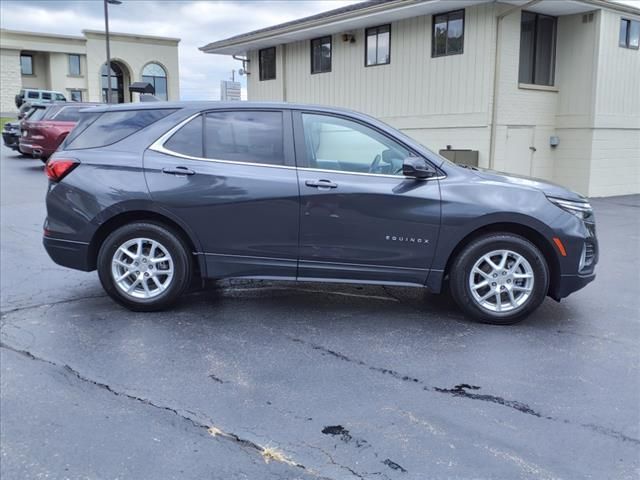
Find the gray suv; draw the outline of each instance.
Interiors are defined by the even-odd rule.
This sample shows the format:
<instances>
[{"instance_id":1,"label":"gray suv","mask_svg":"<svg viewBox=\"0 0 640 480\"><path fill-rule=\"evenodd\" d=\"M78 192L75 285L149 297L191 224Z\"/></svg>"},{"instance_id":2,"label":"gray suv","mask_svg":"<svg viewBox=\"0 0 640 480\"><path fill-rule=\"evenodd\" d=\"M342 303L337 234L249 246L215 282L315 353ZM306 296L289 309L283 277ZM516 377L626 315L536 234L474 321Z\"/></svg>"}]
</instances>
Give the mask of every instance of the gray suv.
<instances>
[{"instance_id":1,"label":"gray suv","mask_svg":"<svg viewBox=\"0 0 640 480\"><path fill-rule=\"evenodd\" d=\"M593 211L585 198L562 187L540 181L455 165L403 134L370 117L342 109L279 103L159 103L97 107L87 111L48 163L47 218L44 225L44 245L51 258L62 266L88 271L97 269L102 285L112 298L132 310L152 312L172 305L196 277L214 279L234 277L329 282L347 282L425 287L434 292L449 291L463 312L481 321L502 324L513 323L529 314L548 296L560 300L593 280L598 254Z\"/></svg>"}]
</instances>

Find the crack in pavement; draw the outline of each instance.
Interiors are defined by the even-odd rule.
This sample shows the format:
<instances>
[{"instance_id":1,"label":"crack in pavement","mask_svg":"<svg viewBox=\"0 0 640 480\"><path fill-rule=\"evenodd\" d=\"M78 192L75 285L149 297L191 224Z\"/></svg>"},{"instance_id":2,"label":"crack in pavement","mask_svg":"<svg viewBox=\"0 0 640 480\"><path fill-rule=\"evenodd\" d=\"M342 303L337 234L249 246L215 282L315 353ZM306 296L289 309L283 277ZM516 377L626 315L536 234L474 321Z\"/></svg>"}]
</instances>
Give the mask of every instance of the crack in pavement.
<instances>
[{"instance_id":1,"label":"crack in pavement","mask_svg":"<svg viewBox=\"0 0 640 480\"><path fill-rule=\"evenodd\" d=\"M115 390L108 384L91 379L85 376L68 364L60 364L54 361L34 355L32 352L12 346L4 342L0 342L0 347L25 357L31 360L41 362L62 369L66 372L82 382L88 383L97 387L103 389L116 396L126 398L160 410L172 413L190 424L194 427L205 431L213 437L220 437L236 444L243 448L256 452L262 456L263 460L267 463L272 460L287 464L287 465L301 469L308 473L318 477L317 473L301 464L290 460L273 447L264 447L250 440L242 438L236 434L231 432L226 432L212 425L208 425L180 412L179 410L171 407L158 404L148 399L136 396L126 392Z\"/></svg>"},{"instance_id":2,"label":"crack in pavement","mask_svg":"<svg viewBox=\"0 0 640 480\"><path fill-rule=\"evenodd\" d=\"M285 334L284 336L293 342L304 345L331 357L366 368L371 371L388 375L399 380L422 386L423 391L438 393L497 404L537 418L579 426L614 439L640 445L640 439L628 436L616 430L610 428L588 423L578 423L568 420L543 414L533 409L525 403L515 400L511 400L498 396L487 394L473 393L467 390L477 391L482 387L462 383L451 388L444 388L428 385L422 380L412 376L403 374L396 370L370 365L361 360L352 358L338 351L295 337Z\"/></svg>"},{"instance_id":3,"label":"crack in pavement","mask_svg":"<svg viewBox=\"0 0 640 480\"><path fill-rule=\"evenodd\" d=\"M103 298L107 297L106 293L88 296L65 299L57 301L40 304L23 306L3 311L0 311L0 316L3 317L10 314L27 310L58 305L60 304L69 303L90 299Z\"/></svg>"}]
</instances>

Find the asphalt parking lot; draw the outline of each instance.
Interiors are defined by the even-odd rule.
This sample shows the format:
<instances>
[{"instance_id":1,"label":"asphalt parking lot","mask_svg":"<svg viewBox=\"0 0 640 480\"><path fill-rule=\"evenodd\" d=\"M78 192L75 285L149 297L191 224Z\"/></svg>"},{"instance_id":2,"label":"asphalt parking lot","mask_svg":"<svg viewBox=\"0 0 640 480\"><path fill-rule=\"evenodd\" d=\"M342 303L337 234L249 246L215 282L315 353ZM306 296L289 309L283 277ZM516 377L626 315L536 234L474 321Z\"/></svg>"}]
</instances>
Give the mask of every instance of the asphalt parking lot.
<instances>
[{"instance_id":1,"label":"asphalt parking lot","mask_svg":"<svg viewBox=\"0 0 640 480\"><path fill-rule=\"evenodd\" d=\"M543 478L639 478L640 464L640 195L594 200L602 253L596 282L560 303L548 299L534 315L517 326L503 327L476 324L464 319L448 298L413 289L263 282L228 282L189 295L172 311L150 314L128 312L105 297L96 274L66 270L51 262L40 244L46 182L40 161L20 157L3 147L0 161L1 199L1 307L0 474L1 478L164 478L266 479Z\"/></svg>"}]
</instances>

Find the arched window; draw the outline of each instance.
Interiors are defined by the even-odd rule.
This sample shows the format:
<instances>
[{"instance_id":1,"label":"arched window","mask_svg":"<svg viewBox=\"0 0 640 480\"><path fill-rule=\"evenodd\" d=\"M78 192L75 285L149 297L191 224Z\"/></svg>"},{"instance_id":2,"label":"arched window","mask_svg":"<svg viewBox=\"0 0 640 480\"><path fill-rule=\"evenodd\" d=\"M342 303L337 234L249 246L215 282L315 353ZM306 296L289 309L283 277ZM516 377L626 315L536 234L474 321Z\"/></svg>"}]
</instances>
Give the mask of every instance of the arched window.
<instances>
[{"instance_id":1,"label":"arched window","mask_svg":"<svg viewBox=\"0 0 640 480\"><path fill-rule=\"evenodd\" d=\"M162 100L168 100L167 87L167 81L165 69L161 65L154 63L150 63L145 66L142 73L142 81L150 83L155 88L155 96Z\"/></svg>"}]
</instances>

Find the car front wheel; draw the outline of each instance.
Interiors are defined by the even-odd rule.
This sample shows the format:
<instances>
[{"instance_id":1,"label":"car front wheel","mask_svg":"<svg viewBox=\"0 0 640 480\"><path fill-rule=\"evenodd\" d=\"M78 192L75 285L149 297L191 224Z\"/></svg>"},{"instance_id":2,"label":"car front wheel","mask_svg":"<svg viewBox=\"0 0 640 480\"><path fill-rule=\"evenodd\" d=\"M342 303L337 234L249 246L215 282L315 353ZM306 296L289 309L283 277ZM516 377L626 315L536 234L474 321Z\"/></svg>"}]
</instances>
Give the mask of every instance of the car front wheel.
<instances>
[{"instance_id":1,"label":"car front wheel","mask_svg":"<svg viewBox=\"0 0 640 480\"><path fill-rule=\"evenodd\" d=\"M521 320L535 310L543 302L549 287L549 271L544 256L536 246L521 236L504 233L484 236L474 240L459 253L450 270L450 287L453 298L465 313L485 323L502 324L511 324Z\"/></svg>"},{"instance_id":2,"label":"car front wheel","mask_svg":"<svg viewBox=\"0 0 640 480\"><path fill-rule=\"evenodd\" d=\"M117 302L134 311L155 311L165 309L175 302L187 287L191 277L191 263L188 249L179 237L171 229L159 224L143 222L136 222L119 228L110 234L103 243L98 254L97 267L100 280L106 292Z\"/></svg>"}]
</instances>

